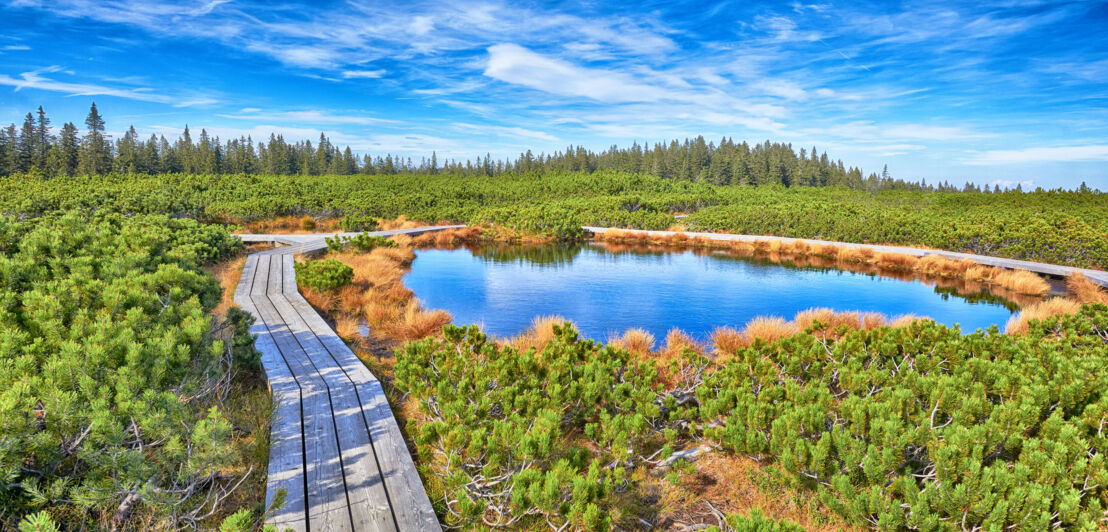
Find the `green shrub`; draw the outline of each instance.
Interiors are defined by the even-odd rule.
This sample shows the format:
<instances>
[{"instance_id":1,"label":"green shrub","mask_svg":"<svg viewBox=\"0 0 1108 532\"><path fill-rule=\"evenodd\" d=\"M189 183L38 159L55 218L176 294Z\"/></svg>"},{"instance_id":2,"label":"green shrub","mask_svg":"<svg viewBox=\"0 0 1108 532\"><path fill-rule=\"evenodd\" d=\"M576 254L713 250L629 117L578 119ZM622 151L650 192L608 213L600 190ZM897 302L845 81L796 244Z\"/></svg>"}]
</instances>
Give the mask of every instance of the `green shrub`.
<instances>
[{"instance_id":1,"label":"green shrub","mask_svg":"<svg viewBox=\"0 0 1108 532\"><path fill-rule=\"evenodd\" d=\"M315 260L294 264L298 283L318 291L331 291L351 283L353 278L353 271L351 267L335 259L326 259L322 260Z\"/></svg>"},{"instance_id":2,"label":"green shrub","mask_svg":"<svg viewBox=\"0 0 1108 532\"><path fill-rule=\"evenodd\" d=\"M1002 336L996 329L965 335L927 320L904 328L851 332L835 343L804 334L769 345L741 349L722 369L708 376L697 391L707 435L735 453L776 457L786 469L817 491L822 502L857 524L882 529L1096 529L1108 507L1108 473L1103 452L1108 441L1108 306L1088 305L1078 315L1043 320L1025 337Z\"/></svg>"},{"instance_id":3,"label":"green shrub","mask_svg":"<svg viewBox=\"0 0 1108 532\"><path fill-rule=\"evenodd\" d=\"M223 475L232 454L232 429L218 407L218 385L225 381L227 345L213 334L210 311L220 299L220 285L200 268L205 262L221 259L241 249L242 243L219 227L205 227L192 220L143 215L136 216L71 214L20 221L0 217L0 390L0 529L16 528L15 516L34 514L18 525L23 529L50 530L53 519L65 523L67 529L85 529L113 519L124 500L132 500L132 512L123 512L122 521L136 515L153 528L172 529L200 503L188 491L197 486L218 490L228 486ZM251 339L236 325L227 337L237 357L249 358Z\"/></svg>"},{"instance_id":4,"label":"green shrub","mask_svg":"<svg viewBox=\"0 0 1108 532\"><path fill-rule=\"evenodd\" d=\"M348 245L363 253L367 253L378 247L397 247L396 242L384 236L373 236L366 233L361 233L351 237L345 236L325 237L329 252L338 252Z\"/></svg>"},{"instance_id":5,"label":"green shrub","mask_svg":"<svg viewBox=\"0 0 1108 532\"><path fill-rule=\"evenodd\" d=\"M774 519L767 516L757 509L752 509L749 515L735 514L727 515L726 520L727 530L731 532L803 532L803 527L791 521ZM721 532L720 528L716 526L708 527L706 532Z\"/></svg>"},{"instance_id":6,"label":"green shrub","mask_svg":"<svg viewBox=\"0 0 1108 532\"><path fill-rule=\"evenodd\" d=\"M378 223L373 217L361 215L347 215L341 219L341 227L343 232L358 232L373 231L378 228Z\"/></svg>"},{"instance_id":7,"label":"green shrub","mask_svg":"<svg viewBox=\"0 0 1108 532\"><path fill-rule=\"evenodd\" d=\"M653 365L634 359L627 351L605 348L591 341L581 339L569 323L554 328L554 338L540 351L521 351L491 343L475 328L444 327L444 341L430 340L409 344L398 353L394 382L401 391L413 395L427 419L426 423L409 422L409 433L416 443L420 461L435 479L429 484L438 487L447 525L465 527L515 524L520 527L543 524L589 530L611 529L612 510L620 507L620 496L632 486L631 472L644 462L642 457L664 455L662 431L683 412L670 403L659 401L657 372ZM472 489L472 487L495 477L496 489Z\"/></svg>"}]
</instances>

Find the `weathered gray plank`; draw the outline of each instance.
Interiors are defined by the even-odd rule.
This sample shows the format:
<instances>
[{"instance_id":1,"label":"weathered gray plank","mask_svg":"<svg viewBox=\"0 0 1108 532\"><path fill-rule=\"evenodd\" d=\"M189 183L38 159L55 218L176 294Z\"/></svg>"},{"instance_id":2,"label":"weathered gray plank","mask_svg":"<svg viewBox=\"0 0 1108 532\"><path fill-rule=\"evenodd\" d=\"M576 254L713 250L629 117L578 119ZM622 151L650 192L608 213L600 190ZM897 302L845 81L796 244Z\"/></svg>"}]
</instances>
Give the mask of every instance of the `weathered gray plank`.
<instances>
[{"instance_id":1,"label":"weathered gray plank","mask_svg":"<svg viewBox=\"0 0 1108 532\"><path fill-rule=\"evenodd\" d=\"M286 292L288 299L326 347L328 352L355 385L366 423L373 438L373 446L389 495L398 527L402 530L442 530L430 502L379 381L311 307L298 292Z\"/></svg>"},{"instance_id":2,"label":"weathered gray plank","mask_svg":"<svg viewBox=\"0 0 1108 532\"><path fill-rule=\"evenodd\" d=\"M253 298L259 312L268 327L276 345L296 376L301 388L306 488L309 528L314 531L333 530L352 530L351 522L337 440L337 436L326 386L314 371L302 350L274 306L269 293L282 297L281 288L283 279L281 257L271 257L267 290L267 295Z\"/></svg>"},{"instance_id":3,"label":"weathered gray plank","mask_svg":"<svg viewBox=\"0 0 1108 532\"><path fill-rule=\"evenodd\" d=\"M285 489L285 504L270 516L269 521L280 530L291 529L298 532L307 530L303 459L303 439L300 415L300 389L276 347L250 296L256 279L260 258L254 254L247 258L235 295L235 303L256 317L250 331L256 338L255 346L262 355L262 363L267 375L274 404L266 492L266 506L270 506L279 490ZM268 256L262 269L268 273ZM267 274L259 286L264 287Z\"/></svg>"},{"instance_id":4,"label":"weathered gray plank","mask_svg":"<svg viewBox=\"0 0 1108 532\"><path fill-rule=\"evenodd\" d=\"M287 298L282 293L269 296L281 318L307 356L310 363L328 389L332 414L337 433L340 456L345 479L345 484L354 530L397 530L370 438L368 428L361 414L361 406L352 383ZM282 258L284 277L283 290L296 290L292 267L292 256L286 255Z\"/></svg>"},{"instance_id":5,"label":"weathered gray plank","mask_svg":"<svg viewBox=\"0 0 1108 532\"><path fill-rule=\"evenodd\" d=\"M267 501L283 486L289 493L285 508L269 519L272 524L299 530L441 530L378 380L297 291L293 267L293 255L314 253L327 248L321 235L311 235L243 235L243 241L265 241L287 245L248 256L236 293L236 303L257 317L253 329L274 397L276 410L272 435ZM444 226L374 232L378 235L417 234L460 226Z\"/></svg>"}]
</instances>

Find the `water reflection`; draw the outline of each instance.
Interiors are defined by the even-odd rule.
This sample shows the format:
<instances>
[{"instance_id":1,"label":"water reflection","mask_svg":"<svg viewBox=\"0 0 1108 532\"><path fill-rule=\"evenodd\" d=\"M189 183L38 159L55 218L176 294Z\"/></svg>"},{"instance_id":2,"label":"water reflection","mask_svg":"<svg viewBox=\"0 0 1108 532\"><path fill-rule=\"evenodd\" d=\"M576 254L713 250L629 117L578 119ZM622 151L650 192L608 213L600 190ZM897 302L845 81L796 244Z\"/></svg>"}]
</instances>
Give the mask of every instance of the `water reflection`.
<instances>
[{"instance_id":1,"label":"water reflection","mask_svg":"<svg viewBox=\"0 0 1108 532\"><path fill-rule=\"evenodd\" d=\"M997 287L957 278L922 276L913 272L884 269L872 264L840 263L833 258L763 252L746 254L733 251L694 248L676 252L655 246L618 244L524 245L502 244L467 244L454 249L421 250L405 282L428 307L447 309L458 323L480 323L492 334L507 336L523 331L535 316L557 314L576 322L585 336L600 340L631 327L642 327L661 338L670 327L678 327L703 340L717 326L740 326L757 315L776 315L791 319L796 312L813 307L828 307L840 311L876 311L891 316L902 314L926 315L948 325L960 325L967 331L1003 323L1019 306L1036 299L1016 295Z\"/></svg>"}]
</instances>

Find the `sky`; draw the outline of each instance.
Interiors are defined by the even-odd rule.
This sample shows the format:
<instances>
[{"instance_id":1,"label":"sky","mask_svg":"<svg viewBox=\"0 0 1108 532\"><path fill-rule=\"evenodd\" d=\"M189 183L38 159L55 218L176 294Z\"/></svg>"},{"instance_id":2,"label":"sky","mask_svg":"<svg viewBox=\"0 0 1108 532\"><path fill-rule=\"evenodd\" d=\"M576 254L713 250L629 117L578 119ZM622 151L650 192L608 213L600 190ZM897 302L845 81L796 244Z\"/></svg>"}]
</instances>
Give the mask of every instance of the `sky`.
<instances>
[{"instance_id":1,"label":"sky","mask_svg":"<svg viewBox=\"0 0 1108 532\"><path fill-rule=\"evenodd\" d=\"M142 134L178 135L185 125L225 139L249 134L258 141L277 131L290 140L317 139L320 132L360 153L467 159L479 156L512 157L527 149L548 153L578 144L594 150L703 135L710 140L778 141L821 151L869 173L887 164L891 175L901 179L1070 188L1083 183L1108 191L1108 3L1039 1L871 3L852 1L817 3L726 1L712 3L393 1L310 2L17 0L0 6L0 122L19 124L26 113L42 105L56 125L73 120L81 129L91 101L95 101L112 132L132 125Z\"/></svg>"}]
</instances>

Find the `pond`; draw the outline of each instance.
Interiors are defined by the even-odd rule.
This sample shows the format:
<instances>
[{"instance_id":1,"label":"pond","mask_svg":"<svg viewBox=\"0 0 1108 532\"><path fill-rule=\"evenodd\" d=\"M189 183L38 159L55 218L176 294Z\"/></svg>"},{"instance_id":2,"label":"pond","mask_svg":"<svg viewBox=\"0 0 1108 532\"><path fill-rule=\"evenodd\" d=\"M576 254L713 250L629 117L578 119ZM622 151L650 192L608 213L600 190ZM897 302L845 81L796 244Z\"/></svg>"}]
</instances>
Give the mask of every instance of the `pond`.
<instances>
[{"instance_id":1,"label":"pond","mask_svg":"<svg viewBox=\"0 0 1108 532\"><path fill-rule=\"evenodd\" d=\"M526 330L536 316L559 315L575 323L584 337L602 341L633 327L645 329L661 340L669 329L676 327L703 341L719 326L740 327L757 316L779 316L790 320L797 312L814 307L827 307L839 311L876 311L892 317L905 314L923 315L966 332L996 324L1001 327L1018 307L1009 301L984 293L972 293L901 275L902 279L816 266L802 266L756 258L679 251L669 252L613 252L595 244L578 245L502 246L420 250L404 282L428 308L449 310L456 324L480 324L487 334L506 338Z\"/></svg>"}]
</instances>

